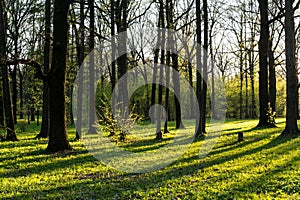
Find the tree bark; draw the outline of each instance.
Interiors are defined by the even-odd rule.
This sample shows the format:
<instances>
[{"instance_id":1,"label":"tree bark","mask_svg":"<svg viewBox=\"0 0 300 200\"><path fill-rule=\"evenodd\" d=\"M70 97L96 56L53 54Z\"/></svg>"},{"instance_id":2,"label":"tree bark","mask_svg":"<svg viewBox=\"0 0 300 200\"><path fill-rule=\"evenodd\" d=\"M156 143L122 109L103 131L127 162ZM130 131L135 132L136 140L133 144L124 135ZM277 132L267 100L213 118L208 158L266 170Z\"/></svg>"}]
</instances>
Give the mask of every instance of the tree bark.
<instances>
[{"instance_id":1,"label":"tree bark","mask_svg":"<svg viewBox=\"0 0 300 200\"><path fill-rule=\"evenodd\" d=\"M299 134L299 130L297 124L297 117L298 113L297 109L298 85L297 75L295 61L295 32L294 21L293 0L286 0L285 3L285 37L286 59L286 79L287 85L286 83L287 93L287 100L286 111L287 109L286 118L286 125L282 135Z\"/></svg>"},{"instance_id":2,"label":"tree bark","mask_svg":"<svg viewBox=\"0 0 300 200\"><path fill-rule=\"evenodd\" d=\"M51 0L46 0L45 5L45 34L44 55L44 73L48 75L49 70L50 60L50 44L51 24ZM42 119L42 123L40 133L35 137L38 138L47 138L49 134L50 128L50 121L49 114L50 116L49 110L50 112L49 105L49 87L47 81L43 80L43 92Z\"/></svg>"},{"instance_id":3,"label":"tree bark","mask_svg":"<svg viewBox=\"0 0 300 200\"><path fill-rule=\"evenodd\" d=\"M200 114L196 113L196 136L198 136L202 135L202 116L201 118L202 112L202 101L201 103L202 97L202 82L203 84L201 72L202 72L201 46L202 40L201 33L202 35L201 24L201 5L200 0L196 0L196 22L197 30L196 28L197 42L196 56L197 62L196 82L196 93L198 104L198 108L199 106Z\"/></svg>"},{"instance_id":4,"label":"tree bark","mask_svg":"<svg viewBox=\"0 0 300 200\"><path fill-rule=\"evenodd\" d=\"M71 149L67 138L66 125L65 83L66 79L66 65L68 30L68 13L69 5L68 1L56 0L54 2L53 36L53 42L52 63L48 81L49 87L50 118L50 125L49 140L48 145L46 151L50 153Z\"/></svg>"},{"instance_id":5,"label":"tree bark","mask_svg":"<svg viewBox=\"0 0 300 200\"><path fill-rule=\"evenodd\" d=\"M89 128L88 133L93 134L97 133L96 132L96 128L95 127L96 123L95 108L95 64L94 55L92 52L89 56L89 107ZM94 0L89 0L90 15L89 34L89 50L91 53L94 49L95 37L95 23Z\"/></svg>"},{"instance_id":6,"label":"tree bark","mask_svg":"<svg viewBox=\"0 0 300 200\"><path fill-rule=\"evenodd\" d=\"M3 99L3 92L0 92L0 124L1 128L5 126L4 119L4 114ZM1 81L0 84L0 91L3 91L3 85ZM2 80L2 73L0 69L0 77Z\"/></svg>"},{"instance_id":7,"label":"tree bark","mask_svg":"<svg viewBox=\"0 0 300 200\"><path fill-rule=\"evenodd\" d=\"M268 117L268 105L269 101L268 80L268 45L269 35L268 14L268 0L259 0L259 7L261 20L260 27L259 53L259 101L260 107L259 112L260 110L259 122L258 127L267 127L274 126L269 122Z\"/></svg>"},{"instance_id":8,"label":"tree bark","mask_svg":"<svg viewBox=\"0 0 300 200\"><path fill-rule=\"evenodd\" d=\"M24 119L24 115L23 111L24 107L23 90L24 75L22 73L20 69L19 70L19 92L20 102L20 106L19 119Z\"/></svg>"},{"instance_id":9,"label":"tree bark","mask_svg":"<svg viewBox=\"0 0 300 200\"><path fill-rule=\"evenodd\" d=\"M4 0L0 0L0 56L2 67L1 65L2 75L3 90L4 98L4 105L6 124L7 134L5 140L10 141L16 141L18 140L14 130L14 120L11 101L8 74L8 69L6 64L4 64L6 61L6 29L7 21L5 9L5 4Z\"/></svg>"},{"instance_id":10,"label":"tree bark","mask_svg":"<svg viewBox=\"0 0 300 200\"><path fill-rule=\"evenodd\" d=\"M76 39L77 41L77 63L79 67L78 82L78 88L77 107L77 112L76 131L76 135L75 140L79 140L81 138L82 120L82 98L83 76L82 68L81 70L80 67L82 64L84 60L85 53L84 52L85 48L84 43L85 39L84 34L84 17L85 19L84 12L84 1L86 0L80 0L80 24L79 31L80 37Z\"/></svg>"},{"instance_id":11,"label":"tree bark","mask_svg":"<svg viewBox=\"0 0 300 200\"><path fill-rule=\"evenodd\" d=\"M272 49L272 39L270 39L269 42L269 76L269 88L270 102L270 106L272 110L272 112L276 112L276 73L275 68L274 53Z\"/></svg>"},{"instance_id":12,"label":"tree bark","mask_svg":"<svg viewBox=\"0 0 300 200\"><path fill-rule=\"evenodd\" d=\"M162 101L163 85L162 87L163 79L163 75L164 71L162 66L165 64L165 39L166 37L165 32L166 31L162 30L161 35L161 39L160 43L161 47L160 64L159 76L158 101L158 105L162 105ZM157 115L157 119L156 136L155 140L162 140L163 138L161 128L161 121L162 113L161 106L158 107ZM163 29L165 28L164 11L164 4L163 0L161 0L159 1L160 5L159 18L161 27L159 27Z\"/></svg>"},{"instance_id":13,"label":"tree bark","mask_svg":"<svg viewBox=\"0 0 300 200\"><path fill-rule=\"evenodd\" d=\"M202 109L201 110L202 114L200 115L202 119L201 121L202 123L201 127L202 129L202 133L206 133L206 110L207 92L207 82L208 78L207 69L208 49L208 5L207 0L203 0L204 20L204 43L203 47L204 51L203 56L203 80L202 97L201 101L202 105Z\"/></svg>"}]
</instances>

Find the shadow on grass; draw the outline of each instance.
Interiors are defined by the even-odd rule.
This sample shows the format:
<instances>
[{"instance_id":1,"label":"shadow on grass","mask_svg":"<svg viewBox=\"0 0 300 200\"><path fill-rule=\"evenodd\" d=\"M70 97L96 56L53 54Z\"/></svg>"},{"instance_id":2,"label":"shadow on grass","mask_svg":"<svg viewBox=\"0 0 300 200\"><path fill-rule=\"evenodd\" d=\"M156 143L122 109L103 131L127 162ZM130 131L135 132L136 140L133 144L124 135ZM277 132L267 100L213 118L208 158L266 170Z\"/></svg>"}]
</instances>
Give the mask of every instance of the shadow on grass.
<instances>
[{"instance_id":1,"label":"shadow on grass","mask_svg":"<svg viewBox=\"0 0 300 200\"><path fill-rule=\"evenodd\" d=\"M254 154L263 150L269 150L276 146L284 144L298 137L295 136L280 136L276 137L269 142L265 144L254 147L250 149L244 149L242 148L272 136L274 133L278 133L278 129L275 129L267 133L250 136L246 136L246 142L238 143L232 143L222 147L230 147L225 149L214 149L208 156L217 155L221 155L217 158L211 157L206 162L202 162L197 156L192 156L188 158L182 158L177 161L166 169L151 173L143 174L122 174L118 173L106 174L102 172L90 174L83 174L73 178L78 180L78 182L70 184L66 184L66 186L55 188L51 188L43 190L35 190L31 191L26 194L16 194L14 198L25 198L39 197L44 194L49 194L58 195L54 198L64 198L63 194L68 194L69 191L78 191L78 195L85 197L85 194L89 198L97 198L110 199L116 194L122 194L125 192L132 193L132 191L141 190L146 191L150 188L156 188L165 181L179 178L201 172L201 170L230 161L235 159ZM85 151L80 153L83 156L79 158L71 158L68 160L61 160L48 164L36 166L28 169L30 172L39 173L45 171L51 171L58 168L66 168L79 163L94 161L96 160ZM254 182L262 182L271 178L276 173L280 173L285 166L285 164L279 168L273 169L265 175L251 182L246 182L241 186L237 185L234 187L244 187L244 191ZM10 173L7 177L17 177L22 175L28 173L27 168ZM240 148L241 152L228 155L223 155L221 154L235 149ZM242 132L246 133L261 130L260 128L254 128ZM205 137L199 137L201 138L196 138L194 142L201 142ZM146 145L142 142L137 144L137 147ZM184 166L180 164L189 164ZM36 152L33 155L40 153ZM138 196L133 198L139 198Z\"/></svg>"},{"instance_id":2,"label":"shadow on grass","mask_svg":"<svg viewBox=\"0 0 300 200\"><path fill-rule=\"evenodd\" d=\"M150 139L137 141L129 144L122 144L120 147L124 148L130 151L138 153L138 152L142 152L154 150L162 147L170 143L174 138L167 138L162 140L158 140Z\"/></svg>"},{"instance_id":3,"label":"shadow on grass","mask_svg":"<svg viewBox=\"0 0 300 200\"><path fill-rule=\"evenodd\" d=\"M168 182L174 179L179 179L184 176L189 176L200 172L204 169L212 166L221 164L234 159L253 154L262 150L268 149L270 150L278 145L284 144L296 138L294 137L284 137L280 136L275 138L268 143L261 146L225 157L218 157L204 163L196 162L198 163L192 162L197 158L196 156L185 159L181 159L176 162L176 164L185 163L193 163L179 168L174 165L166 169L151 173L141 174L137 174L103 173L103 172L88 174L82 174L79 176L74 177L74 179L79 180L76 183L68 184L62 187L39 190L32 191L26 194L17 194L12 198L22 198L26 199L34 197L41 197L41 195L52 194L54 198L65 198L64 194L69 194L70 191L75 191L75 194L84 198L94 198L111 199L120 197L125 198L143 198L136 193L133 195L133 191L147 191L158 188L162 184L167 181ZM267 186L263 183L268 181L274 177L276 173L284 172L284 169L291 164L299 161L299 157L294 157L293 159L281 166L271 169L267 174L263 174L255 179L248 179L241 183L239 182L230 186L227 191L218 191L218 198L232 198L232 192L248 194L257 193L264 190ZM238 173L242 170L246 170L251 171L251 167L256 168L255 164L244 168L240 168L235 172ZM226 174L219 174L221 180L225 180L231 177ZM286 188L287 192L293 193L293 189L299 188L299 186L292 186L296 188ZM280 148L278 153L285 153L286 149ZM256 187L252 187L254 183ZM201 141L201 138L196 140ZM243 144L240 143L238 146Z\"/></svg>"}]
</instances>

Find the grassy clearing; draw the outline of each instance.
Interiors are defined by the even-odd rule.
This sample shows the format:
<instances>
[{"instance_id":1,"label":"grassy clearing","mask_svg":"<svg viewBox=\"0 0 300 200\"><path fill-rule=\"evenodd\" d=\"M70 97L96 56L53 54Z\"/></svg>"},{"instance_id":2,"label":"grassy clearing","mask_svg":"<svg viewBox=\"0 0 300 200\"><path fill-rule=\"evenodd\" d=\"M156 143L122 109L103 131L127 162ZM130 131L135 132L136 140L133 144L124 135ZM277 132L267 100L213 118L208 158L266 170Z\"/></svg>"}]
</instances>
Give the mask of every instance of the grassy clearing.
<instances>
[{"instance_id":1,"label":"grassy clearing","mask_svg":"<svg viewBox=\"0 0 300 200\"><path fill-rule=\"evenodd\" d=\"M264 129L256 129L257 120L228 120L224 126L224 130L218 142L208 156L199 160L198 155L202 140L198 139L193 142L186 154L170 166L152 173L140 174L123 174L105 166L91 156L80 142L70 142L76 151L61 154L45 155L44 150L47 144L47 140L33 140L34 136L38 133L38 128L34 125L30 125L24 133L18 132L19 142L8 142L0 143L0 198L5 199L142 199L275 199L300 199L300 137L278 137L284 126L284 119L277 119L278 128ZM152 143L139 141L139 145L134 146L135 142L124 144L124 148L132 148L132 151L140 151L144 144L147 149ZM238 132L244 132L245 141L240 143L236 142ZM75 137L75 129L70 126L69 131L71 139ZM152 144L159 147L158 141Z\"/></svg>"}]
</instances>

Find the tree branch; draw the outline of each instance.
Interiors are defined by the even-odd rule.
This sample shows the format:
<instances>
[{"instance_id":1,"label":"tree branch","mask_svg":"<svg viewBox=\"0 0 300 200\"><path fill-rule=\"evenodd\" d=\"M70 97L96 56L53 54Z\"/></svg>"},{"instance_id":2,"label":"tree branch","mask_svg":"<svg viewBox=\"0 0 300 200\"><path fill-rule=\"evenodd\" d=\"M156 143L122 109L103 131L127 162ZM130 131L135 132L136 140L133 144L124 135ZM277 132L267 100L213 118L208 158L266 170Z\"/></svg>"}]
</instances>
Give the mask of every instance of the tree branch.
<instances>
[{"instance_id":1,"label":"tree branch","mask_svg":"<svg viewBox=\"0 0 300 200\"><path fill-rule=\"evenodd\" d=\"M38 78L44 80L42 81L46 81L48 80L48 76L47 75L43 73L42 68L42 66L37 62L33 60L21 59L17 59L13 60L10 60L5 62L4 64L9 65L25 64L28 65L32 66L35 70L36 72L35 76Z\"/></svg>"}]
</instances>

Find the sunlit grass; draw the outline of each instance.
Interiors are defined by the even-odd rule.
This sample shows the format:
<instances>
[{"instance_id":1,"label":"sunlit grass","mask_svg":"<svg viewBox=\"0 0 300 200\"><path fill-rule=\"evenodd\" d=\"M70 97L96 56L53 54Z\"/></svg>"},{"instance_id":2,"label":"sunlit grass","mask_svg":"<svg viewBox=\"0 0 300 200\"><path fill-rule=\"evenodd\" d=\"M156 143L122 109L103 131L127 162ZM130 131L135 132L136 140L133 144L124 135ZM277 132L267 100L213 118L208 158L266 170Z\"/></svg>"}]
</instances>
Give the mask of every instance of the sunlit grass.
<instances>
[{"instance_id":1,"label":"sunlit grass","mask_svg":"<svg viewBox=\"0 0 300 200\"><path fill-rule=\"evenodd\" d=\"M199 159L199 150L203 142L203 138L196 139L185 154L174 163L166 168L151 173L141 174L125 174L111 169L95 159L91 155L80 142L71 140L76 137L74 127L69 128L69 140L75 151L50 155L43 154L48 142L44 139L38 140L33 139L40 130L34 123L27 127L25 133L17 131L19 142L6 142L0 143L0 197L11 199L117 199L245 199L300 199L300 137L278 137L284 127L284 119L276 119L278 128L264 129L256 129L257 120L227 120L222 133L213 149L206 157ZM151 147L155 148L160 147L173 140L172 130L170 134L165 135L165 141L152 141L150 136L143 139L137 137L124 143L118 144L134 152L139 152ZM245 141L237 143L237 132L243 132Z\"/></svg>"}]
</instances>

